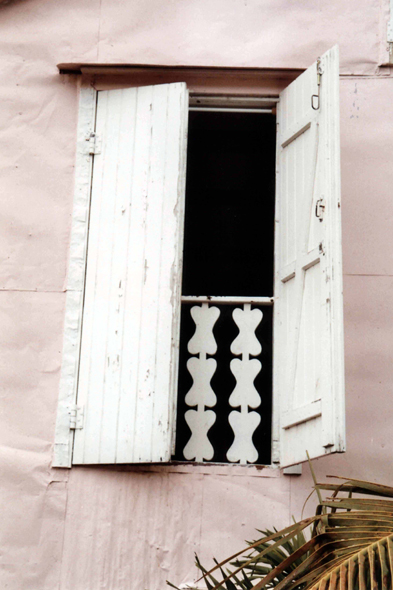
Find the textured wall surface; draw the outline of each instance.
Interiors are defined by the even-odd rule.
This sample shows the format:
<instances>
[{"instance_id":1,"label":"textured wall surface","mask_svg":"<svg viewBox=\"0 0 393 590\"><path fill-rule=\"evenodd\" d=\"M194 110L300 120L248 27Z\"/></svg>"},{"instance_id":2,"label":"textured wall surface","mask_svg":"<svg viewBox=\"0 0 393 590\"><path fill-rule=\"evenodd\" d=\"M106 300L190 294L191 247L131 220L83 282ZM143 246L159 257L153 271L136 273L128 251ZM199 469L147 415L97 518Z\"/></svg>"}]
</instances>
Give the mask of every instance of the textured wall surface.
<instances>
[{"instance_id":1,"label":"textured wall surface","mask_svg":"<svg viewBox=\"0 0 393 590\"><path fill-rule=\"evenodd\" d=\"M388 0L151 0L13 0L0 3L0 105L0 173L2 230L0 234L0 406L1 536L0 587L12 590L164 590L167 577L180 584L194 579L193 551L205 560L241 548L244 538L253 538L255 528L286 525L293 514L298 517L311 484L307 466L301 477L290 477L268 470L245 475L225 470L200 470L75 468L69 471L50 468L60 372L66 272L71 220L78 94L76 76L59 76L55 64L72 61L233 66L307 67L323 52L338 42L341 54L341 110L344 282L347 410L347 454L314 461L318 476L334 473L393 483L392 460L391 411L393 328L393 199L393 80L389 69L378 66L387 61L386 30Z\"/></svg>"}]
</instances>

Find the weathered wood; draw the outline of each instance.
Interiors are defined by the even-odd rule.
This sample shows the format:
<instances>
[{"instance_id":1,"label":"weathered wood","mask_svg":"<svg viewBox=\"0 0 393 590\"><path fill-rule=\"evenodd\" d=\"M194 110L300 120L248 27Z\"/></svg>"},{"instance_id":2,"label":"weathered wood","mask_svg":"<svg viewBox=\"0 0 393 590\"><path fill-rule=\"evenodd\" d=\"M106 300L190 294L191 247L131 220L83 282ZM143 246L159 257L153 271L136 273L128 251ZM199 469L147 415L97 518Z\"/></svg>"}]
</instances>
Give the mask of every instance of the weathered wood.
<instances>
[{"instance_id":1,"label":"weathered wood","mask_svg":"<svg viewBox=\"0 0 393 590\"><path fill-rule=\"evenodd\" d=\"M178 336L180 304L181 249L183 225L185 160L188 97L185 84L180 83L161 86L102 91L98 95L96 132L101 140L101 153L94 157L92 197L78 396L78 404L85 406L85 427L76 432L73 462L77 464L155 462L170 460L175 416Z\"/></svg>"},{"instance_id":2,"label":"weathered wood","mask_svg":"<svg viewBox=\"0 0 393 590\"><path fill-rule=\"evenodd\" d=\"M306 451L313 457L344 450L344 401L341 258L339 141L338 80L338 50L336 46L322 57L320 63L320 85L318 89L318 63L313 65L281 93L278 109L276 225L275 262L275 304L274 319L275 349L274 373L275 407L274 434L275 440L280 439L280 466L287 466L307 460ZM319 110L312 109L312 96L319 94ZM317 207L322 202L324 207Z\"/></svg>"}]
</instances>

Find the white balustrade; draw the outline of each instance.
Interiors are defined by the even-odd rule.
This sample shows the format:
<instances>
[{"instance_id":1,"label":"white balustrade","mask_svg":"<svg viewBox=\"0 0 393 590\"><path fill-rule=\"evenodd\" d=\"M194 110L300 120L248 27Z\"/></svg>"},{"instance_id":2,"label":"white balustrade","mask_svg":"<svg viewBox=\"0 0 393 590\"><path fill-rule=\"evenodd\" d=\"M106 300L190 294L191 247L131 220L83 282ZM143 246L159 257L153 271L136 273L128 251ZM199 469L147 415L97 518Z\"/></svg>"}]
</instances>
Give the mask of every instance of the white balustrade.
<instances>
[{"instance_id":1,"label":"white balustrade","mask_svg":"<svg viewBox=\"0 0 393 590\"><path fill-rule=\"evenodd\" d=\"M207 358L207 354L212 355L217 352L217 345L213 332L214 326L220 314L218 307L209 307L208 303L204 303L200 306L195 306L191 308L190 312L196 326L195 332L188 344L188 350L191 354L198 355L189 359L187 363L187 367L193 379L193 383L184 400L188 406L197 406L197 409L188 410L185 414L185 419L191 431L191 436L183 451L184 457L188 460L194 460L198 462L213 459L214 450L208 438L208 432L216 419L216 413L211 410L205 410L206 406L211 407L215 405L217 399L210 383L216 369L217 363L215 359Z\"/></svg>"},{"instance_id":2,"label":"white balustrade","mask_svg":"<svg viewBox=\"0 0 393 590\"><path fill-rule=\"evenodd\" d=\"M261 369L261 363L256 359L249 359L250 355L256 356L261 353L262 347L256 336L255 331L262 319L263 315L260 309L251 309L251 304L247 303L243 305L243 309L237 308L233 311L233 318L240 332L231 345L231 352L235 355L241 355L241 359L233 359L230 364L230 368L236 379L236 386L229 399L230 407L241 409L230 412L228 419L234 433L234 440L226 455L229 462L252 463L258 459L258 452L252 440L253 435L262 417L256 412L249 412L248 408L257 408L261 402L261 398L254 385L254 381Z\"/></svg>"},{"instance_id":3,"label":"white balustrade","mask_svg":"<svg viewBox=\"0 0 393 590\"><path fill-rule=\"evenodd\" d=\"M228 420L234 434L234 440L226 454L228 461L245 464L257 462L258 452L253 441L253 435L261 420L260 414L255 411L261 404L261 397L254 383L262 368L262 362L254 357L261 353L262 347L255 333L263 317L262 311L257 308L251 309L252 302L244 302L243 308L237 307L232 312L233 320L239 329L239 333L230 345L230 352L238 358L233 358L230 363L230 369L236 380L236 384L228 400L229 406L234 409L229 413ZM196 327L195 332L188 342L188 352L193 355L187 362L187 368L192 378L193 382L185 397L185 402L190 409L186 411L184 416L192 434L182 452L186 460L201 462L205 460L210 461L214 456L214 450L207 433L216 421L216 411L206 408L215 408L218 398L210 383L217 368L217 360L209 356L217 354L217 344L213 332L214 327L220 315L220 309L206 302L191 307L190 312Z\"/></svg>"}]
</instances>

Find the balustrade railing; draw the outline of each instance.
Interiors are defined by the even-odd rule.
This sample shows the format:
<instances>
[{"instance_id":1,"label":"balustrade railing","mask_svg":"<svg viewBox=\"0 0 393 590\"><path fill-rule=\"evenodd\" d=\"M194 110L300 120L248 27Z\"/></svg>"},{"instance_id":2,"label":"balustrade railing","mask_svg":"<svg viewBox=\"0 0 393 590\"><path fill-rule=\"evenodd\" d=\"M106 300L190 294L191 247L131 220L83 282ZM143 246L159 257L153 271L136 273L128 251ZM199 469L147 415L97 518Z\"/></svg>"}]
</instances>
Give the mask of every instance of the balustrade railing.
<instances>
[{"instance_id":1,"label":"balustrade railing","mask_svg":"<svg viewBox=\"0 0 393 590\"><path fill-rule=\"evenodd\" d=\"M239 463L270 463L272 344L272 297L193 297L182 297L182 317L176 452L175 459L199 462L205 461Z\"/></svg>"}]
</instances>

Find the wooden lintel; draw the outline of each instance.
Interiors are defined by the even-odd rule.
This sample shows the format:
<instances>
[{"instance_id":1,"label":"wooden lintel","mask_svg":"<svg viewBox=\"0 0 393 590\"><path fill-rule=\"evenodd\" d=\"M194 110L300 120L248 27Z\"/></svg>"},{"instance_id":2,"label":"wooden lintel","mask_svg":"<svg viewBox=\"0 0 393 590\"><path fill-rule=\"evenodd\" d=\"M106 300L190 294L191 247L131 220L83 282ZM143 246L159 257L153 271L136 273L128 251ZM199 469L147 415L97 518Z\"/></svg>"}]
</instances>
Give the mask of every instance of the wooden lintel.
<instances>
[{"instance_id":1,"label":"wooden lintel","mask_svg":"<svg viewBox=\"0 0 393 590\"><path fill-rule=\"evenodd\" d=\"M220 75L233 75L245 74L248 76L261 76L269 78L277 78L294 79L304 71L304 68L269 68L259 67L197 66L175 65L132 64L124 64L116 63L112 64L104 63L90 63L76 62L74 63L59 63L57 66L60 74L71 74L75 75L90 74L94 75L113 74L117 75L147 72L154 73L174 72L179 73L186 72L190 72L207 75L210 73L214 76Z\"/></svg>"}]
</instances>

